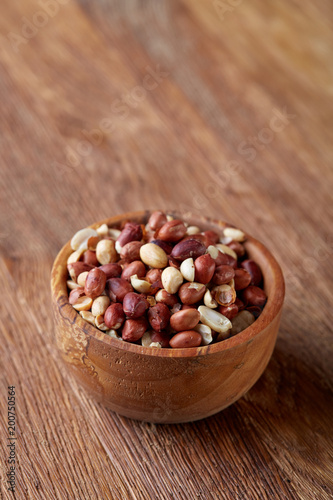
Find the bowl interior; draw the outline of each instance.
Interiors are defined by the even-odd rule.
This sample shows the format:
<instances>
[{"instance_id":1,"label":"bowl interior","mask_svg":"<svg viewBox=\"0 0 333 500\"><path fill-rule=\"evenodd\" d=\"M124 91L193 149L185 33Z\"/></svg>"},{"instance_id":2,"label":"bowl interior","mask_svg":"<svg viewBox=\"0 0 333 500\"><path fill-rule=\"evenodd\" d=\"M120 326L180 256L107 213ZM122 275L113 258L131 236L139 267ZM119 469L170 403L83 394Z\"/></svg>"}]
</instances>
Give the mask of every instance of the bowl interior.
<instances>
[{"instance_id":1,"label":"bowl interior","mask_svg":"<svg viewBox=\"0 0 333 500\"><path fill-rule=\"evenodd\" d=\"M263 330L280 312L284 297L284 280L280 267L275 259L262 243L248 235L245 245L248 255L260 265L264 278L264 288L268 298L263 310L258 319L249 327L233 337L211 345L184 349L160 348L151 348L125 342L108 336L82 319L81 315L68 303L67 280L67 259L72 251L69 241L61 250L55 260L52 271L51 285L53 298L57 303L61 315L72 323L76 323L85 333L110 346L118 349L155 357L190 357L201 356L234 348L243 343L247 342ZM173 211L166 211L175 217L183 219L191 225L197 225L203 230L212 229L221 234L225 222ZM117 228L123 221L129 220L146 223L152 211L141 211L139 212L127 213L100 221L89 226L95 228L104 223Z\"/></svg>"}]
</instances>

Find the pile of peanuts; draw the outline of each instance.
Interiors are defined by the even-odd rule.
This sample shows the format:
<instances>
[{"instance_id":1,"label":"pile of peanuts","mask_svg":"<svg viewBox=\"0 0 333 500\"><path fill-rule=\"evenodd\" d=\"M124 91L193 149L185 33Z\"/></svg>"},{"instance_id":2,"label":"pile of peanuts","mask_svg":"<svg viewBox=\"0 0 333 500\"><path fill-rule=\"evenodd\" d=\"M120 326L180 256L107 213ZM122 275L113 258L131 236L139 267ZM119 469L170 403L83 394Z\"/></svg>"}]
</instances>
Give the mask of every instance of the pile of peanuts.
<instances>
[{"instance_id":1,"label":"pile of peanuts","mask_svg":"<svg viewBox=\"0 0 333 500\"><path fill-rule=\"evenodd\" d=\"M69 302L80 314L82 318L109 336L128 342L140 344L146 347L175 348L197 347L221 341L240 332L252 324L260 314L267 298L262 286L262 273L257 263L247 258L244 246L245 235L241 230L225 225L221 230L222 236L211 230L204 231L160 211L154 211L145 225L130 221L124 222L120 228L109 228L105 223L96 229L86 228L76 232L71 241L72 252L67 261L69 276L67 283L69 291Z\"/></svg>"}]
</instances>

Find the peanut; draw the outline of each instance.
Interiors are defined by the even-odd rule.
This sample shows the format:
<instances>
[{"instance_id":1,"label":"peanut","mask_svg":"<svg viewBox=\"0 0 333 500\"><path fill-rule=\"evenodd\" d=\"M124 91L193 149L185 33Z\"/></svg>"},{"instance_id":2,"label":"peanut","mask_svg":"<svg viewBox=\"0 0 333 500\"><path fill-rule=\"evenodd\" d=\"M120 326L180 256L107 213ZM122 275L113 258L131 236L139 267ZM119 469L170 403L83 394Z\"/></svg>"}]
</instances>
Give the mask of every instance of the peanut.
<instances>
[{"instance_id":1,"label":"peanut","mask_svg":"<svg viewBox=\"0 0 333 500\"><path fill-rule=\"evenodd\" d=\"M244 289L250 285L252 279L250 273L244 269L237 269L236 268L234 277L235 289L236 291Z\"/></svg>"},{"instance_id":2,"label":"peanut","mask_svg":"<svg viewBox=\"0 0 333 500\"><path fill-rule=\"evenodd\" d=\"M98 261L101 265L105 265L107 264L116 262L118 259L118 255L115 248L115 244L113 240L106 239L102 239L104 240L99 241L96 247L96 257Z\"/></svg>"},{"instance_id":3,"label":"peanut","mask_svg":"<svg viewBox=\"0 0 333 500\"><path fill-rule=\"evenodd\" d=\"M175 294L176 293L183 282L183 277L180 271L172 267L168 267L163 270L161 277L162 283L162 284L164 288L167 292L171 294Z\"/></svg>"},{"instance_id":4,"label":"peanut","mask_svg":"<svg viewBox=\"0 0 333 500\"><path fill-rule=\"evenodd\" d=\"M139 261L140 257L140 249L143 245L143 243L139 241L130 241L122 247L120 254L121 259L123 259L129 262L138 261Z\"/></svg>"},{"instance_id":5,"label":"peanut","mask_svg":"<svg viewBox=\"0 0 333 500\"><path fill-rule=\"evenodd\" d=\"M92 325L95 326L95 316L89 311L81 310L80 313L81 317L86 321Z\"/></svg>"},{"instance_id":6,"label":"peanut","mask_svg":"<svg viewBox=\"0 0 333 500\"><path fill-rule=\"evenodd\" d=\"M78 262L83 254L84 253L84 249L79 249L81 250L77 250L72 253L71 254L68 258L67 260L67 264L72 264L70 263Z\"/></svg>"},{"instance_id":7,"label":"peanut","mask_svg":"<svg viewBox=\"0 0 333 500\"><path fill-rule=\"evenodd\" d=\"M78 299L79 298L85 295L83 287L80 287L72 289L69 295L69 303L72 305L76 303Z\"/></svg>"},{"instance_id":8,"label":"peanut","mask_svg":"<svg viewBox=\"0 0 333 500\"><path fill-rule=\"evenodd\" d=\"M106 274L97 267L89 271L85 281L85 285L84 289L87 296L93 299L101 295L105 288L106 282Z\"/></svg>"},{"instance_id":9,"label":"peanut","mask_svg":"<svg viewBox=\"0 0 333 500\"><path fill-rule=\"evenodd\" d=\"M142 237L142 228L140 224L135 223L131 222L127 222L124 227L117 239L117 242L120 247L123 247L128 243L132 241L140 241Z\"/></svg>"},{"instance_id":10,"label":"peanut","mask_svg":"<svg viewBox=\"0 0 333 500\"><path fill-rule=\"evenodd\" d=\"M151 215L148 221L148 224L151 230L155 231L161 228L167 221L167 217L163 212L159 211L154 211Z\"/></svg>"},{"instance_id":11,"label":"peanut","mask_svg":"<svg viewBox=\"0 0 333 500\"><path fill-rule=\"evenodd\" d=\"M146 272L146 268L144 264L140 260L136 260L125 266L123 270L121 275L122 279L124 279L130 282L131 276L135 275L139 278L143 278L145 276Z\"/></svg>"},{"instance_id":12,"label":"peanut","mask_svg":"<svg viewBox=\"0 0 333 500\"><path fill-rule=\"evenodd\" d=\"M200 301L203 297L205 293L206 289L206 285L199 283L194 282L190 283L186 283L181 286L178 293L181 300L183 304L191 305L196 303Z\"/></svg>"},{"instance_id":13,"label":"peanut","mask_svg":"<svg viewBox=\"0 0 333 500\"><path fill-rule=\"evenodd\" d=\"M229 331L232 327L230 320L215 310L209 308L205 306L199 306L198 310L200 314L200 322L208 326L213 330L219 333L224 333Z\"/></svg>"},{"instance_id":14,"label":"peanut","mask_svg":"<svg viewBox=\"0 0 333 500\"><path fill-rule=\"evenodd\" d=\"M133 291L131 284L127 281L121 278L112 278L106 281L106 292L110 299L114 302L122 302L126 294Z\"/></svg>"},{"instance_id":15,"label":"peanut","mask_svg":"<svg viewBox=\"0 0 333 500\"><path fill-rule=\"evenodd\" d=\"M248 311L244 310L240 312L231 320L232 325L231 334L235 335L246 329L249 326L255 321L255 317Z\"/></svg>"},{"instance_id":16,"label":"peanut","mask_svg":"<svg viewBox=\"0 0 333 500\"><path fill-rule=\"evenodd\" d=\"M80 287L84 287L85 286L85 282L88 274L88 271L84 271L86 272L82 272L77 278L77 283Z\"/></svg>"},{"instance_id":17,"label":"peanut","mask_svg":"<svg viewBox=\"0 0 333 500\"><path fill-rule=\"evenodd\" d=\"M94 299L91 309L92 314L95 316L104 315L106 311L110 304L110 300L108 296L104 295L102 295Z\"/></svg>"},{"instance_id":18,"label":"peanut","mask_svg":"<svg viewBox=\"0 0 333 500\"><path fill-rule=\"evenodd\" d=\"M187 310L182 310L172 315L170 319L170 325L172 329L178 332L188 330L192 330L198 324L200 317L200 313L195 309L185 309Z\"/></svg>"},{"instance_id":19,"label":"peanut","mask_svg":"<svg viewBox=\"0 0 333 500\"><path fill-rule=\"evenodd\" d=\"M149 283L153 284L160 283L159 289L160 288L162 288L162 284L161 279L162 270L160 269L150 269L147 273L145 279L150 282Z\"/></svg>"},{"instance_id":20,"label":"peanut","mask_svg":"<svg viewBox=\"0 0 333 500\"><path fill-rule=\"evenodd\" d=\"M228 265L221 265L216 268L213 278L212 279L212 280L214 284L219 285L225 284L229 282L233 279L235 275L235 271L234 268Z\"/></svg>"},{"instance_id":21,"label":"peanut","mask_svg":"<svg viewBox=\"0 0 333 500\"><path fill-rule=\"evenodd\" d=\"M120 267L119 263L108 263L110 264L106 264L99 267L99 269L105 273L108 280L109 279L119 277L121 276L122 270L121 265Z\"/></svg>"},{"instance_id":22,"label":"peanut","mask_svg":"<svg viewBox=\"0 0 333 500\"><path fill-rule=\"evenodd\" d=\"M236 241L241 242L245 240L245 233L242 231L238 229L231 227L226 227L223 232L225 237L229 238Z\"/></svg>"},{"instance_id":23,"label":"peanut","mask_svg":"<svg viewBox=\"0 0 333 500\"><path fill-rule=\"evenodd\" d=\"M91 298L84 295L82 296L80 296L72 306L78 311L89 311L91 307L92 303L92 299Z\"/></svg>"},{"instance_id":24,"label":"peanut","mask_svg":"<svg viewBox=\"0 0 333 500\"><path fill-rule=\"evenodd\" d=\"M229 255L237 261L237 256L236 252L235 252L230 248L227 245L219 243L216 246L220 251L221 252L225 254Z\"/></svg>"},{"instance_id":25,"label":"peanut","mask_svg":"<svg viewBox=\"0 0 333 500\"><path fill-rule=\"evenodd\" d=\"M210 327L206 325L200 323L193 329L196 331L201 334L202 340L201 344L204 345L209 345L213 340L212 331Z\"/></svg>"},{"instance_id":26,"label":"peanut","mask_svg":"<svg viewBox=\"0 0 333 500\"><path fill-rule=\"evenodd\" d=\"M234 303L227 306L219 306L218 310L219 312L230 320L232 320L238 313L238 306Z\"/></svg>"},{"instance_id":27,"label":"peanut","mask_svg":"<svg viewBox=\"0 0 333 500\"><path fill-rule=\"evenodd\" d=\"M99 315L95 317L95 326L99 329L103 331L109 330L105 323L104 321L104 317L103 315Z\"/></svg>"},{"instance_id":28,"label":"peanut","mask_svg":"<svg viewBox=\"0 0 333 500\"><path fill-rule=\"evenodd\" d=\"M187 258L181 263L180 267L180 271L184 278L188 281L189 281L193 282L195 277L195 269L194 262L193 258Z\"/></svg>"},{"instance_id":29,"label":"peanut","mask_svg":"<svg viewBox=\"0 0 333 500\"><path fill-rule=\"evenodd\" d=\"M170 312L168 307L164 303L159 302L154 306L149 308L148 313L148 320L151 326L154 330L159 332L163 330L168 326L170 318Z\"/></svg>"},{"instance_id":30,"label":"peanut","mask_svg":"<svg viewBox=\"0 0 333 500\"><path fill-rule=\"evenodd\" d=\"M96 251L90 250L86 250L83 255L83 262L84 262L92 266L98 266L99 264L99 263L96 256Z\"/></svg>"},{"instance_id":31,"label":"peanut","mask_svg":"<svg viewBox=\"0 0 333 500\"><path fill-rule=\"evenodd\" d=\"M167 255L170 255L172 251L173 248L171 244L166 242L159 239L152 239L150 242L160 247L164 250Z\"/></svg>"},{"instance_id":32,"label":"peanut","mask_svg":"<svg viewBox=\"0 0 333 500\"><path fill-rule=\"evenodd\" d=\"M156 302L161 302L171 307L178 303L178 299L176 295L168 293L165 289L161 289L156 293L155 298Z\"/></svg>"},{"instance_id":33,"label":"peanut","mask_svg":"<svg viewBox=\"0 0 333 500\"><path fill-rule=\"evenodd\" d=\"M77 279L80 274L86 271L89 271L94 268L90 265L80 261L72 263L71 263L67 265L68 270L71 277L73 281L77 282Z\"/></svg>"},{"instance_id":34,"label":"peanut","mask_svg":"<svg viewBox=\"0 0 333 500\"><path fill-rule=\"evenodd\" d=\"M98 237L98 234L94 229L90 228L86 228L79 230L73 237L71 241L71 247L73 250L86 249L88 248L88 241L90 237Z\"/></svg>"},{"instance_id":35,"label":"peanut","mask_svg":"<svg viewBox=\"0 0 333 500\"><path fill-rule=\"evenodd\" d=\"M196 226L188 226L187 229L186 234L190 236L195 234L200 233L200 228Z\"/></svg>"},{"instance_id":36,"label":"peanut","mask_svg":"<svg viewBox=\"0 0 333 500\"><path fill-rule=\"evenodd\" d=\"M164 268L168 264L168 258L164 250L159 246L152 243L148 243L143 245L140 249L140 255L141 259L145 264L154 268L159 268L157 269Z\"/></svg>"},{"instance_id":37,"label":"peanut","mask_svg":"<svg viewBox=\"0 0 333 500\"><path fill-rule=\"evenodd\" d=\"M209 289L207 289L204 296L204 302L205 306L210 307L208 308L214 309L218 307L218 303L213 298Z\"/></svg>"},{"instance_id":38,"label":"peanut","mask_svg":"<svg viewBox=\"0 0 333 500\"><path fill-rule=\"evenodd\" d=\"M132 287L138 292L146 294L150 294L153 292L151 282L150 284L147 280L139 279L137 275L132 275L130 279Z\"/></svg>"},{"instance_id":39,"label":"peanut","mask_svg":"<svg viewBox=\"0 0 333 500\"><path fill-rule=\"evenodd\" d=\"M169 342L170 346L173 348L185 348L196 347L200 346L202 339L201 335L197 332L194 330L190 330L186 331L180 332L173 336Z\"/></svg>"},{"instance_id":40,"label":"peanut","mask_svg":"<svg viewBox=\"0 0 333 500\"><path fill-rule=\"evenodd\" d=\"M109 228L105 223L96 229L86 228L77 232L71 240L72 254L66 259L70 278L67 282L69 293L68 301L80 314L83 319L108 335L129 342L140 342L145 347L164 347L181 348L202 346L222 340L248 327L261 313L267 297L260 285L263 279L260 267L251 259L242 260L246 251L243 242L246 238L245 233L224 223L220 225L219 234L212 230L204 230L158 210L151 214L147 223L143 224L128 220L120 223L120 228Z\"/></svg>"},{"instance_id":41,"label":"peanut","mask_svg":"<svg viewBox=\"0 0 333 500\"><path fill-rule=\"evenodd\" d=\"M218 303L219 304L223 306L227 306L235 302L236 297L236 293L233 287L230 286L226 284L222 284L212 288L211 292L213 297Z\"/></svg>"},{"instance_id":42,"label":"peanut","mask_svg":"<svg viewBox=\"0 0 333 500\"><path fill-rule=\"evenodd\" d=\"M262 273L259 266L258 267L257 263L250 259L248 259L241 262L241 267L245 269L251 276L251 285L259 286L262 280Z\"/></svg>"}]
</instances>

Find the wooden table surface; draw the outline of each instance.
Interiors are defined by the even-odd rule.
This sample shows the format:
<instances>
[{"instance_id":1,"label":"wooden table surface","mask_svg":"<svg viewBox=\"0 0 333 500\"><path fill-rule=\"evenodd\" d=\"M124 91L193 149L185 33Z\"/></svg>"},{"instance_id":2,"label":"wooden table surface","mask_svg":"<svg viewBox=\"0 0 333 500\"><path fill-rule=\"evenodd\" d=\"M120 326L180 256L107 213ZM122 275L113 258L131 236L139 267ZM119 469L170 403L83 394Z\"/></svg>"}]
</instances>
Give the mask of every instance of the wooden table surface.
<instances>
[{"instance_id":1,"label":"wooden table surface","mask_svg":"<svg viewBox=\"0 0 333 500\"><path fill-rule=\"evenodd\" d=\"M333 372L332 331L332 117L333 64L332 3L328 0L309 1L175 0L47 0L5 1L1 9L1 166L0 257L1 393L0 498L43 499L331 499L333 494L332 437L333 420L332 387ZM244 398L218 415L192 424L158 425L136 422L111 413L91 400L66 373L55 350L49 279L52 262L62 245L79 229L95 221L121 212L155 207L174 208L228 220L264 242L279 260L286 277L287 293L280 332L274 354L263 376ZM7 491L8 455L7 386L15 386L16 410L16 494Z\"/></svg>"}]
</instances>

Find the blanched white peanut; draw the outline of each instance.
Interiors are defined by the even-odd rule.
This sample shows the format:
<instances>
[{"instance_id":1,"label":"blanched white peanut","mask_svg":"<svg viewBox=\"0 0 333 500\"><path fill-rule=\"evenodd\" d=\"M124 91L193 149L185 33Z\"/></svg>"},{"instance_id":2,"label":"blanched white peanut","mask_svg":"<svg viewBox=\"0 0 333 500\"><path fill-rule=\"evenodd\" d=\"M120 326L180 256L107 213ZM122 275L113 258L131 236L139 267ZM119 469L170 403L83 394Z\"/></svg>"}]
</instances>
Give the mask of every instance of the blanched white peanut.
<instances>
[{"instance_id":1,"label":"blanched white peanut","mask_svg":"<svg viewBox=\"0 0 333 500\"><path fill-rule=\"evenodd\" d=\"M219 333L223 333L226 332L232 328L232 325L229 319L215 310L211 309L206 306L199 306L198 310L200 314L200 322L208 326L213 330Z\"/></svg>"},{"instance_id":2,"label":"blanched white peanut","mask_svg":"<svg viewBox=\"0 0 333 500\"><path fill-rule=\"evenodd\" d=\"M152 284L149 282L145 280L141 279L135 274L130 277L132 287L138 292L141 293L148 294L151 292L152 288Z\"/></svg>"},{"instance_id":3,"label":"blanched white peanut","mask_svg":"<svg viewBox=\"0 0 333 500\"><path fill-rule=\"evenodd\" d=\"M151 347L160 348L162 347L161 343L157 342L153 342L148 346Z\"/></svg>"},{"instance_id":4,"label":"blanched white peanut","mask_svg":"<svg viewBox=\"0 0 333 500\"><path fill-rule=\"evenodd\" d=\"M189 281L193 282L195 277L195 269L194 262L193 258L187 258L181 263L180 267L180 271L183 277L188 281Z\"/></svg>"},{"instance_id":5,"label":"blanched white peanut","mask_svg":"<svg viewBox=\"0 0 333 500\"><path fill-rule=\"evenodd\" d=\"M74 262L78 262L80 259L85 250L84 249L80 249L75 251L68 257L67 262L67 264L74 263Z\"/></svg>"},{"instance_id":6,"label":"blanched white peanut","mask_svg":"<svg viewBox=\"0 0 333 500\"><path fill-rule=\"evenodd\" d=\"M183 276L181 272L177 269L172 267L168 267L163 270L161 277L163 288L170 294L175 294L178 290L183 282Z\"/></svg>"},{"instance_id":7,"label":"blanched white peanut","mask_svg":"<svg viewBox=\"0 0 333 500\"><path fill-rule=\"evenodd\" d=\"M186 234L188 235L192 235L200 233L200 231L199 227L195 226L188 226L187 229Z\"/></svg>"},{"instance_id":8,"label":"blanched white peanut","mask_svg":"<svg viewBox=\"0 0 333 500\"><path fill-rule=\"evenodd\" d=\"M152 347L161 348L162 346L160 342L152 342L152 332L148 330L143 335L141 339L141 345L145 347Z\"/></svg>"},{"instance_id":9,"label":"blanched white peanut","mask_svg":"<svg viewBox=\"0 0 333 500\"><path fill-rule=\"evenodd\" d=\"M245 240L245 233L239 229L230 227L226 227L223 232L225 237L230 238L235 241L242 242Z\"/></svg>"},{"instance_id":10,"label":"blanched white peanut","mask_svg":"<svg viewBox=\"0 0 333 500\"><path fill-rule=\"evenodd\" d=\"M102 315L104 315L106 310L109 306L110 305L110 301L109 297L105 295L102 295L94 299L91 309L92 314L96 317Z\"/></svg>"},{"instance_id":11,"label":"blanched white peanut","mask_svg":"<svg viewBox=\"0 0 333 500\"><path fill-rule=\"evenodd\" d=\"M166 252L162 248L157 245L153 243L148 243L143 245L140 249L140 258L145 264L154 268L160 269L165 267L168 263L168 258Z\"/></svg>"},{"instance_id":12,"label":"blanched white peanut","mask_svg":"<svg viewBox=\"0 0 333 500\"><path fill-rule=\"evenodd\" d=\"M98 234L95 229L89 228L85 228L80 230L73 236L73 237L71 241L71 248L74 250L83 249L87 249L88 247L87 245L89 238L98 236Z\"/></svg>"},{"instance_id":13,"label":"blanched white peanut","mask_svg":"<svg viewBox=\"0 0 333 500\"><path fill-rule=\"evenodd\" d=\"M107 236L109 232L109 228L108 228L107 224L103 224L97 228L96 231L100 236Z\"/></svg>"},{"instance_id":14,"label":"blanched white peanut","mask_svg":"<svg viewBox=\"0 0 333 500\"><path fill-rule=\"evenodd\" d=\"M196 331L202 336L202 345L206 345L210 344L213 340L212 332L211 328L207 325L199 323L194 329Z\"/></svg>"},{"instance_id":15,"label":"blanched white peanut","mask_svg":"<svg viewBox=\"0 0 333 500\"><path fill-rule=\"evenodd\" d=\"M96 257L98 261L101 265L103 265L116 262L118 258L116 250L114 241L112 240L102 239L104 240L99 241L96 247Z\"/></svg>"},{"instance_id":16,"label":"blanched white peanut","mask_svg":"<svg viewBox=\"0 0 333 500\"><path fill-rule=\"evenodd\" d=\"M115 242L115 247L116 251L120 256L121 251L123 247L120 244L118 240L116 241Z\"/></svg>"},{"instance_id":17,"label":"blanched white peanut","mask_svg":"<svg viewBox=\"0 0 333 500\"><path fill-rule=\"evenodd\" d=\"M232 325L231 334L235 335L244 330L252 324L255 320L255 318L253 314L246 310L244 310L240 312L231 320Z\"/></svg>"},{"instance_id":18,"label":"blanched white peanut","mask_svg":"<svg viewBox=\"0 0 333 500\"><path fill-rule=\"evenodd\" d=\"M80 314L83 319L92 325L95 326L95 318L93 314L89 311L80 311Z\"/></svg>"},{"instance_id":19,"label":"blanched white peanut","mask_svg":"<svg viewBox=\"0 0 333 500\"><path fill-rule=\"evenodd\" d=\"M119 229L111 228L110 227L108 234L113 240L115 240L120 236L121 232Z\"/></svg>"},{"instance_id":20,"label":"blanched white peanut","mask_svg":"<svg viewBox=\"0 0 333 500\"><path fill-rule=\"evenodd\" d=\"M80 288L80 287L75 281L71 280L67 280L67 287L71 290L75 289L76 288Z\"/></svg>"},{"instance_id":21,"label":"blanched white peanut","mask_svg":"<svg viewBox=\"0 0 333 500\"><path fill-rule=\"evenodd\" d=\"M121 336L119 335L117 331L113 329L110 329L103 332L112 338L118 339L119 340L123 340Z\"/></svg>"},{"instance_id":22,"label":"blanched white peanut","mask_svg":"<svg viewBox=\"0 0 333 500\"><path fill-rule=\"evenodd\" d=\"M80 274L77 278L77 283L80 287L84 287L85 286L85 282L88 274L88 271L87 271L80 273Z\"/></svg>"},{"instance_id":23,"label":"blanched white peanut","mask_svg":"<svg viewBox=\"0 0 333 500\"><path fill-rule=\"evenodd\" d=\"M225 254L227 254L231 256L232 257L237 260L238 256L237 256L236 252L226 245L219 243L215 245L218 249L220 251Z\"/></svg>"},{"instance_id":24,"label":"blanched white peanut","mask_svg":"<svg viewBox=\"0 0 333 500\"><path fill-rule=\"evenodd\" d=\"M105 325L104 320L104 315L99 315L95 317L95 326L99 329L103 331L109 330L107 329L109 328Z\"/></svg>"},{"instance_id":25,"label":"blanched white peanut","mask_svg":"<svg viewBox=\"0 0 333 500\"><path fill-rule=\"evenodd\" d=\"M216 300L214 300L209 289L206 290L204 297L204 302L205 306L210 307L208 308L214 309L218 307L218 304Z\"/></svg>"}]
</instances>

